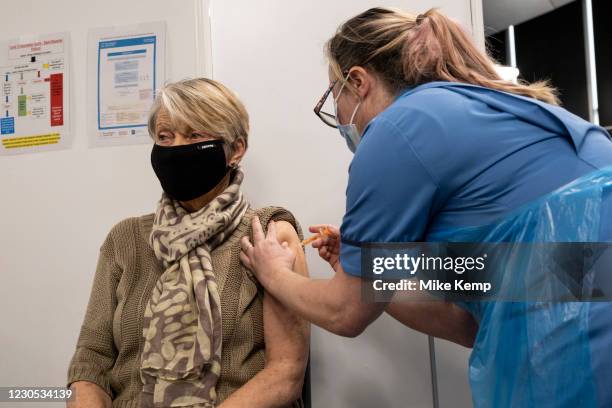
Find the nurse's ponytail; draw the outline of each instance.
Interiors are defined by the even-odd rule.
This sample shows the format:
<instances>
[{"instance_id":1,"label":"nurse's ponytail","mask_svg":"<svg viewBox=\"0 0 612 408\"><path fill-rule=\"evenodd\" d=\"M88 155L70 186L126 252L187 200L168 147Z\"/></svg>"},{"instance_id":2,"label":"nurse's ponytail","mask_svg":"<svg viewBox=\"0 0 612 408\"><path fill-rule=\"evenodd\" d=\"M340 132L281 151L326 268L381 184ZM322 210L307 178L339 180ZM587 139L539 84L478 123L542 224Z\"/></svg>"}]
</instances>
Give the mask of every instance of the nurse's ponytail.
<instances>
[{"instance_id":1,"label":"nurse's ponytail","mask_svg":"<svg viewBox=\"0 0 612 408\"><path fill-rule=\"evenodd\" d=\"M339 27L335 35L328 42L326 48L328 58L334 75L339 78L344 77L343 72L356 65L370 68L380 75L392 93L396 94L408 87L434 81L447 81L473 84L530 97L553 104L558 104L556 90L543 81L530 84L523 82L517 84L501 79L494 67L494 62L488 55L477 48L471 39L458 24L435 9L430 9L425 14L415 15L394 9L382 8L372 8L352 18Z\"/></svg>"}]
</instances>

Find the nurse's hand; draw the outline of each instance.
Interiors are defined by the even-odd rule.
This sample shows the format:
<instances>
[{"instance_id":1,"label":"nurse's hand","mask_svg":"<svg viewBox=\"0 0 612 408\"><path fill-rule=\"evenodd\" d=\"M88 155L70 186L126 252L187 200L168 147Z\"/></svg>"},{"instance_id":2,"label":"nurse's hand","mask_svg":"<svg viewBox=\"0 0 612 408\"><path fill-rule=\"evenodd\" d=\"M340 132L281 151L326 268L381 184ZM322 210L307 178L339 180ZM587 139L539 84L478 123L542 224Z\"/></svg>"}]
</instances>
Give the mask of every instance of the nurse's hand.
<instances>
[{"instance_id":1,"label":"nurse's hand","mask_svg":"<svg viewBox=\"0 0 612 408\"><path fill-rule=\"evenodd\" d=\"M255 216L252 221L253 235L253 243L251 243L247 235L241 239L241 250L240 258L244 265L253 272L262 285L266 287L271 280L273 280L276 273L280 273L285 269L293 270L296 257L295 253L290 247L287 242L279 242L277 235L277 229L274 220L268 224L267 234L264 234L259 218Z\"/></svg>"},{"instance_id":2,"label":"nurse's hand","mask_svg":"<svg viewBox=\"0 0 612 408\"><path fill-rule=\"evenodd\" d=\"M334 271L338 272L338 268L340 268L339 253L340 255L340 231L336 226L325 224L321 224L317 225L309 226L309 231L313 233L320 233L321 229L326 228L329 232L329 236L323 236L313 241L312 246L317 249L321 258L328 262Z\"/></svg>"}]
</instances>

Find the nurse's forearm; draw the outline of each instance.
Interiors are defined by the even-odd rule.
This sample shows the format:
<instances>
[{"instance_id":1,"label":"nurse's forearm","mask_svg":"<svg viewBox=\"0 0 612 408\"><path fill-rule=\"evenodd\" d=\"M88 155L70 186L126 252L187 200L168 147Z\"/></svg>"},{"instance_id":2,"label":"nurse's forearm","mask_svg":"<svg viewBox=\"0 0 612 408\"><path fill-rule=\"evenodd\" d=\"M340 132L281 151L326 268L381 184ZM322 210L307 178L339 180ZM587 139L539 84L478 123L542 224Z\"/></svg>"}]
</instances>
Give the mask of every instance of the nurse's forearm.
<instances>
[{"instance_id":1,"label":"nurse's forearm","mask_svg":"<svg viewBox=\"0 0 612 408\"><path fill-rule=\"evenodd\" d=\"M276 298L295 313L316 325L336 334L345 335L341 322L346 318L341 317L341 293L335 293L331 279L309 279L286 270L277 272L277 278L271 280L266 289Z\"/></svg>"},{"instance_id":2,"label":"nurse's forearm","mask_svg":"<svg viewBox=\"0 0 612 408\"><path fill-rule=\"evenodd\" d=\"M469 348L473 346L478 329L478 325L472 315L458 306L452 303L435 300L425 301L414 301L406 300L401 302L397 301L388 304L386 312L400 322L405 325L415 330L435 337L442 338Z\"/></svg>"},{"instance_id":3,"label":"nurse's forearm","mask_svg":"<svg viewBox=\"0 0 612 408\"><path fill-rule=\"evenodd\" d=\"M360 279L348 275L341 271L337 273L330 279L310 279L287 270L275 270L265 285L268 292L295 313L316 325L341 336L354 337L358 335L374 320L382 313L387 304L381 303L361 303L361 288Z\"/></svg>"}]
</instances>

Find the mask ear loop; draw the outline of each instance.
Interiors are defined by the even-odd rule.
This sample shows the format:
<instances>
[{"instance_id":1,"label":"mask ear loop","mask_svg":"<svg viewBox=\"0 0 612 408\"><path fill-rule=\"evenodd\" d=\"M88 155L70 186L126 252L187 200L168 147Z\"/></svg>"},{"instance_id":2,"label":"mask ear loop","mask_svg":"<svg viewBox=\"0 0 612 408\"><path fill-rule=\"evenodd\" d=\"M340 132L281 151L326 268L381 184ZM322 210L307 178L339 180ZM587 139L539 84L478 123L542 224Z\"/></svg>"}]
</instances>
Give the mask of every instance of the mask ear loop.
<instances>
[{"instance_id":1,"label":"mask ear loop","mask_svg":"<svg viewBox=\"0 0 612 408\"><path fill-rule=\"evenodd\" d=\"M339 91L337 95L333 100L334 104L334 112L336 119L337 124L340 125L341 125L339 121L338 114L338 102L337 102L341 94L341 93L345 86L346 82L344 80Z\"/></svg>"},{"instance_id":2,"label":"mask ear loop","mask_svg":"<svg viewBox=\"0 0 612 408\"><path fill-rule=\"evenodd\" d=\"M337 101L339 98L343 89L348 81L348 80L350 73L347 73L347 75L343 82L338 94L334 99L334 106L337 123L340 125L338 118L337 105ZM347 125L353 124L354 116L355 118L358 109L362 102L361 99L355 108Z\"/></svg>"},{"instance_id":3,"label":"mask ear loop","mask_svg":"<svg viewBox=\"0 0 612 408\"><path fill-rule=\"evenodd\" d=\"M337 96L334 98L334 102L337 102L341 94L341 93L345 86L348 81L350 74L348 71L347 74L345 78L343 79L341 88L340 89Z\"/></svg>"},{"instance_id":4,"label":"mask ear loop","mask_svg":"<svg viewBox=\"0 0 612 408\"><path fill-rule=\"evenodd\" d=\"M349 122L349 124L353 124L354 123L354 119L359 108L361 104L361 101L359 101L359 102L356 106L354 111L353 112Z\"/></svg>"},{"instance_id":5,"label":"mask ear loop","mask_svg":"<svg viewBox=\"0 0 612 408\"><path fill-rule=\"evenodd\" d=\"M337 102L340 96L342 91L344 88L346 84L347 79L346 78L343 82L341 87L338 93L338 94L334 99L334 101L337 105ZM348 76L347 77L348 79Z\"/></svg>"}]
</instances>

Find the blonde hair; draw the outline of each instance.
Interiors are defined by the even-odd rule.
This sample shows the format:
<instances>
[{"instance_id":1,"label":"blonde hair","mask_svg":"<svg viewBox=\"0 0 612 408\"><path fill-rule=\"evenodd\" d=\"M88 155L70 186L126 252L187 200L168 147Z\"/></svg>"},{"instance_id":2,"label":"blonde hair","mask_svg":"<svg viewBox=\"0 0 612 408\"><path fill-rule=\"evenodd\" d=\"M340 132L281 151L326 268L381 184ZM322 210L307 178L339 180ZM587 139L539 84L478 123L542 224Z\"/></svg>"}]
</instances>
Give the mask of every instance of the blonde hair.
<instances>
[{"instance_id":1,"label":"blonde hair","mask_svg":"<svg viewBox=\"0 0 612 408\"><path fill-rule=\"evenodd\" d=\"M157 116L161 108L166 110L173 127L185 135L189 132L201 132L225 141L226 149L231 148L236 140L243 139L246 147L248 145L249 119L248 114L243 104L233 92L220 83L206 78L195 78L183 80L165 85L158 93L149 114L148 129L150 136L155 139Z\"/></svg>"},{"instance_id":2,"label":"blonde hair","mask_svg":"<svg viewBox=\"0 0 612 408\"><path fill-rule=\"evenodd\" d=\"M395 9L387 8L372 8L350 19L340 26L335 34L326 44L326 52L333 75L341 80L352 66L361 66L370 68L378 74L392 93L396 94L405 88L433 81L443 81L467 83L534 98L552 104L559 104L556 90L545 81L541 81L530 84L523 81L515 83L501 79L494 67L494 60L485 53L480 51L459 24L448 18L434 8L418 16Z\"/></svg>"}]
</instances>

